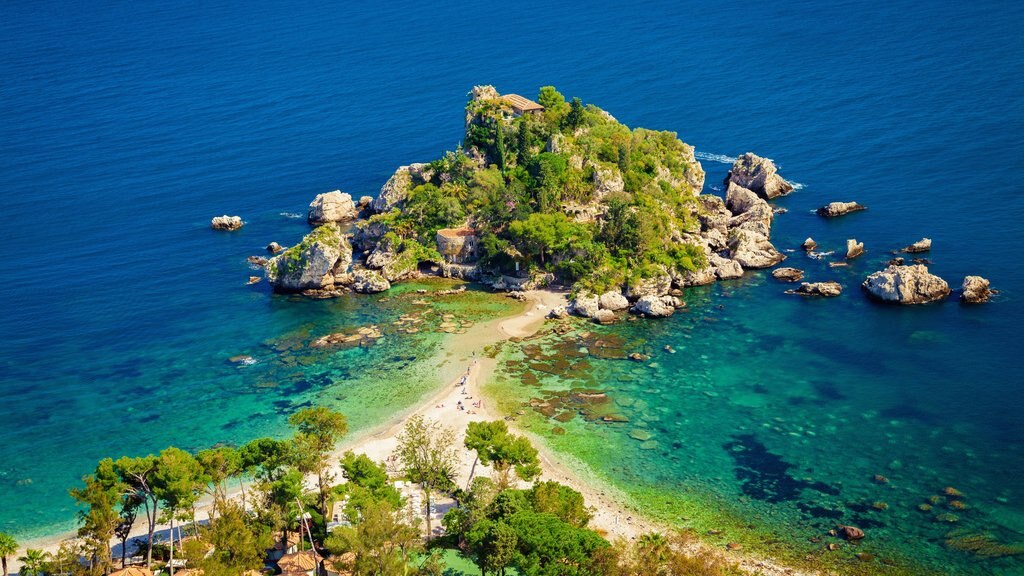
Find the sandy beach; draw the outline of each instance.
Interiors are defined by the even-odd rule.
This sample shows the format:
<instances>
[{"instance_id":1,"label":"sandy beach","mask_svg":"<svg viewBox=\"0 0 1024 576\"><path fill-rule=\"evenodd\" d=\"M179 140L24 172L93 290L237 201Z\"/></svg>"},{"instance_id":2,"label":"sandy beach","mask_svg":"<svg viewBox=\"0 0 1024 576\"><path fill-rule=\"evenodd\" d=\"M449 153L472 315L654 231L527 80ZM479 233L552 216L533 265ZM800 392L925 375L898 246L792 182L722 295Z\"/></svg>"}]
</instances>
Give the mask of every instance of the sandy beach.
<instances>
[{"instance_id":1,"label":"sandy beach","mask_svg":"<svg viewBox=\"0 0 1024 576\"><path fill-rule=\"evenodd\" d=\"M484 347L512 338L523 338L533 335L543 328L546 314L554 307L566 304L567 294L536 289L526 293L523 310L516 315L478 324L467 331L450 337L438 356L465 368L461 375L411 409L397 415L389 422L346 439L340 444L332 461L336 463L333 472L341 479L337 456L346 451L362 453L379 462L389 462L389 470L397 475L398 471L389 460L396 448L398 435L408 419L415 415L440 422L454 430L460 447L468 422L503 419L506 415L497 413L482 395L482 385L493 373L497 361L483 355ZM629 498L615 488L602 484L581 466L570 466L558 455L548 450L540 439L526 433L539 449L542 468L541 480L555 480L582 493L593 514L590 526L611 541L618 539L631 540L651 531L667 532L672 529L649 519L629 504ZM768 561L731 552L726 556L747 572L768 575L799 575L807 573L775 565ZM75 537L73 533L24 542L21 547L55 551L62 541ZM458 484L463 487L468 483L474 458L470 451L464 450L459 469ZM141 517L130 537L146 536L146 526ZM208 500L197 510L197 519L202 522L208 518ZM490 475L490 469L477 464L474 475ZM10 561L12 574L19 570L20 564L13 557ZM156 530L166 539L168 526L162 525ZM519 434L525 434L516 428L513 420L508 427ZM236 490L231 496L236 497L241 493ZM309 487L314 488L312 481L307 480ZM716 553L727 554L714 547Z\"/></svg>"}]
</instances>

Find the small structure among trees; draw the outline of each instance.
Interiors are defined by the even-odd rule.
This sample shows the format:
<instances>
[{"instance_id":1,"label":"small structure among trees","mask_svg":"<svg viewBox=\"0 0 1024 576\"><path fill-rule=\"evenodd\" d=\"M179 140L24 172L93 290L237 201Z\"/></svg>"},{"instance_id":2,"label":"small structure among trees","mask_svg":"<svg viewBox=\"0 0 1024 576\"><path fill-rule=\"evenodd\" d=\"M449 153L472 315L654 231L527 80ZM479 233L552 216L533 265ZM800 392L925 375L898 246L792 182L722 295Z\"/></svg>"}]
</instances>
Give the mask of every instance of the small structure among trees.
<instances>
[{"instance_id":1,"label":"small structure among trees","mask_svg":"<svg viewBox=\"0 0 1024 576\"><path fill-rule=\"evenodd\" d=\"M446 262L453 264L462 264L474 262L478 256L478 248L479 240L474 229L467 226L456 228L445 228L437 231L436 238L438 250Z\"/></svg>"},{"instance_id":2,"label":"small structure among trees","mask_svg":"<svg viewBox=\"0 0 1024 576\"><path fill-rule=\"evenodd\" d=\"M543 114L545 107L529 99L517 94L507 94L501 97L512 109L515 116L523 116L529 114Z\"/></svg>"}]
</instances>

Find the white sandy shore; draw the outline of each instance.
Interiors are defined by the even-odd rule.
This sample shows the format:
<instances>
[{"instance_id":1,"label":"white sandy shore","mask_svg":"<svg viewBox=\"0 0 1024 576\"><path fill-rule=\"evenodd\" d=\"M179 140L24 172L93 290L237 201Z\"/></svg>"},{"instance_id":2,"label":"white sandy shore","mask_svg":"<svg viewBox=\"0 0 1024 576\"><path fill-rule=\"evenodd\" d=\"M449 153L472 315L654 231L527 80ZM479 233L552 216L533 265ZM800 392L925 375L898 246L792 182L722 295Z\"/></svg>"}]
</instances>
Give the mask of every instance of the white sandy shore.
<instances>
[{"instance_id":1,"label":"white sandy shore","mask_svg":"<svg viewBox=\"0 0 1024 576\"><path fill-rule=\"evenodd\" d=\"M540 290L529 292L522 312L514 316L478 324L463 334L454 335L448 339L441 357L464 366L468 377L465 386L460 385L461 375L418 406L399 415L389 422L346 440L338 448L338 454L348 450L365 454L375 461L384 462L392 455L397 445L397 436L408 419L415 414L455 429L460 447L468 422L500 419L506 415L496 413L485 398L479 408L473 405L482 399L481 386L494 371L496 361L482 354L486 346L515 337L520 338L532 335L542 328L546 313L553 307L566 304L566 294ZM601 483L583 465L568 466L560 456L552 452L534 438L540 452L542 467L542 480L556 480L581 492L594 513L590 526L612 540L619 538L630 540L650 531L666 532L672 529L646 518L628 505L629 499L619 491ZM730 551L727 557L752 574L799 576L806 573L775 565L768 560L748 557ZM55 551L63 541L75 535L66 534L22 543L24 547ZM463 455L459 473L459 485L466 486L474 458L468 449ZM146 524L140 519L131 537L146 536ZM478 465L474 474L487 476L491 470ZM196 517L201 521L208 517L207 508L201 507ZM12 573L21 568L15 559L11 564ZM166 536L167 526L160 526L157 530ZM466 409L458 410L460 400ZM337 465L335 471L341 477Z\"/></svg>"}]
</instances>

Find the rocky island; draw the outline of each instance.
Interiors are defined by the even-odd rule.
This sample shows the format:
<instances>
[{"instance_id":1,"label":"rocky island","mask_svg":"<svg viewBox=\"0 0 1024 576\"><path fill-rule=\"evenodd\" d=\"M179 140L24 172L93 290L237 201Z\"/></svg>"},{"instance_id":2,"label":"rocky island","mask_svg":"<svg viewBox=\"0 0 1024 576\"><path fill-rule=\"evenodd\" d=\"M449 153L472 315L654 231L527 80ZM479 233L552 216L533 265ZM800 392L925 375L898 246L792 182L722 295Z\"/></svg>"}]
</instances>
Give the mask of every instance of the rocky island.
<instances>
[{"instance_id":1,"label":"rocky island","mask_svg":"<svg viewBox=\"0 0 1024 576\"><path fill-rule=\"evenodd\" d=\"M517 290L553 284L570 286L577 297L570 310L586 317L628 309L649 316L671 315L683 288L741 276L745 270L772 267L786 257L770 242L773 211L766 200L789 193L794 187L779 176L772 161L749 153L738 158L726 179L726 198L703 194L705 173L692 148L671 132L627 128L606 111L575 99L569 102L551 86L540 88L537 103L517 95L502 95L489 85L472 89L465 113L464 146L431 162L399 167L375 199L364 197L357 201L341 191L318 195L309 206L308 222L315 227L302 241L271 258L265 274L276 291L327 297L349 292L371 293L388 290L392 283L427 273L476 280L498 289Z\"/></svg>"}]
</instances>

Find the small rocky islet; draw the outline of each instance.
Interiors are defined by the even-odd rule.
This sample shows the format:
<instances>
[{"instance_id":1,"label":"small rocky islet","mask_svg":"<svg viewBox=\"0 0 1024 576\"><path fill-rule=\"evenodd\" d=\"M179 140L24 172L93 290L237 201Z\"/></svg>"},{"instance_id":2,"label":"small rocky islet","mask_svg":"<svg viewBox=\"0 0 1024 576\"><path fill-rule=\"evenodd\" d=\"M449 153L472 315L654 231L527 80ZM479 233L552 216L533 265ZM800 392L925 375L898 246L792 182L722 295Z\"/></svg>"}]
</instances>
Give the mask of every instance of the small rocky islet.
<instances>
[{"instance_id":1,"label":"small rocky islet","mask_svg":"<svg viewBox=\"0 0 1024 576\"><path fill-rule=\"evenodd\" d=\"M625 310L646 317L667 317L682 305L683 289L741 277L746 271L773 268L787 258L770 240L775 211L769 201L794 191L771 160L749 152L737 158L724 181L725 197L703 193L705 173L692 148L673 133L628 128L599 107L566 100L552 87L541 88L538 104L516 95L502 95L489 85L473 88L465 111L465 146L434 161L399 167L376 196L355 198L339 190L317 195L309 205L307 220L314 229L297 244L286 249L273 241L266 249L274 256L265 262L265 274L274 291L326 299L351 292L370 294L389 290L394 283L428 274L478 281L497 290L515 291L553 285L569 286L574 296L566 310L552 311L554 318L573 313L607 325ZM883 270L870 274L861 285L867 296L884 303L919 304L945 299L951 292L946 282L930 273L923 263L906 266L896 258ZM994 294L983 277L968 276L961 290L962 302L985 302ZM843 288L831 279L805 283L789 293L814 296L838 296ZM856 202L830 202L815 212L830 219L866 208ZM211 226L232 231L242 225L240 217L217 217ZM828 255L809 237L802 246L810 258L825 259ZM866 253L863 242L847 241L846 262ZM781 268L772 276L792 283L804 279L790 268ZM927 237L899 251L914 254L932 249ZM840 259L829 267L847 265Z\"/></svg>"}]
</instances>

